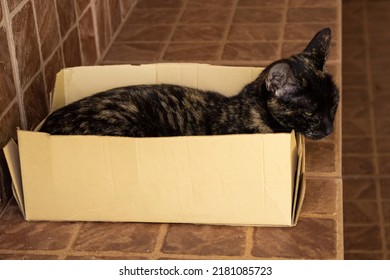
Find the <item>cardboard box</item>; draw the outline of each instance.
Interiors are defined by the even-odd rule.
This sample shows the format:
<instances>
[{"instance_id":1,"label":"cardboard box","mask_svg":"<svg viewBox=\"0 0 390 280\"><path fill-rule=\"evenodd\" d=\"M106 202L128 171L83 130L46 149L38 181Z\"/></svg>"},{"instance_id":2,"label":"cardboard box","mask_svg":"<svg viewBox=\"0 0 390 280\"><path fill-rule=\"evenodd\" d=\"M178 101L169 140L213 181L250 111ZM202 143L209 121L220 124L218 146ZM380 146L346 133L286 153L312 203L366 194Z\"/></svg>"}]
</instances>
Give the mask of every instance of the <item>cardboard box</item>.
<instances>
[{"instance_id":1,"label":"cardboard box","mask_svg":"<svg viewBox=\"0 0 390 280\"><path fill-rule=\"evenodd\" d=\"M18 130L18 146L12 140L4 149L13 179L15 197L26 220L79 221L116 221L189 223L268 226L291 226L296 224L304 196L305 186L303 136L292 133L144 138L97 136L51 136L46 133ZM262 68L213 66L201 64L156 64L135 66L130 65L81 67L64 69L57 76L53 102L53 110L90 94L115 87L134 84L172 83L216 91L229 95L236 94L247 83L253 80L261 72Z\"/></svg>"}]
</instances>

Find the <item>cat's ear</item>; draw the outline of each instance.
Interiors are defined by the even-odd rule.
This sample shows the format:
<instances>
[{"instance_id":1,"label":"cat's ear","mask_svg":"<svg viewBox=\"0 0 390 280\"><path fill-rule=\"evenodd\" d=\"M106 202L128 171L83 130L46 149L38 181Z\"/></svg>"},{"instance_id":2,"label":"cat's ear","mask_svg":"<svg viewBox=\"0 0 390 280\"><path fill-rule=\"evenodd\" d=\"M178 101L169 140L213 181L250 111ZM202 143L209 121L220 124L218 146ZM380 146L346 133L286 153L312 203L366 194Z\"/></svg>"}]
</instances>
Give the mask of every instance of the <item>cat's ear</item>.
<instances>
[{"instance_id":1,"label":"cat's ear","mask_svg":"<svg viewBox=\"0 0 390 280\"><path fill-rule=\"evenodd\" d=\"M283 62L279 62L274 65L269 69L265 82L267 90L271 92L276 96L282 98L288 97L289 94L295 91L296 87L296 79L290 67L287 63Z\"/></svg>"},{"instance_id":2,"label":"cat's ear","mask_svg":"<svg viewBox=\"0 0 390 280\"><path fill-rule=\"evenodd\" d=\"M317 33L310 42L304 50L303 53L308 53L318 69L322 70L329 52L329 49L331 41L331 29L329 28L325 28Z\"/></svg>"}]
</instances>

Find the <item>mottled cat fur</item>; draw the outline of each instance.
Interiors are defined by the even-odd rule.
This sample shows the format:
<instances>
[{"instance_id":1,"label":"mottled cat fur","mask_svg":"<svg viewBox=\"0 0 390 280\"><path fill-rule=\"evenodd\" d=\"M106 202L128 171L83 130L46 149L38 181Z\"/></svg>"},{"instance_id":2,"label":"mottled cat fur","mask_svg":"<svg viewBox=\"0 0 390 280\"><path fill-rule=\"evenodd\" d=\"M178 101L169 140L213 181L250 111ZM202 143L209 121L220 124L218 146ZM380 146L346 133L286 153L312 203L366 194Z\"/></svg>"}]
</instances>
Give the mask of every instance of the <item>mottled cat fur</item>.
<instances>
[{"instance_id":1,"label":"mottled cat fur","mask_svg":"<svg viewBox=\"0 0 390 280\"><path fill-rule=\"evenodd\" d=\"M160 136L205 135L249 133L287 132L293 130L313 139L320 139L330 134L333 130L333 123L339 99L338 91L330 75L325 72L324 67L331 39L331 30L327 28L317 33L303 52L286 59L278 60L270 65L252 82L248 84L234 97L226 97L218 93L180 86L164 84L122 87L93 95L70 104L54 112L47 118L40 131L52 134L69 135L73 134L148 137Z\"/></svg>"}]
</instances>

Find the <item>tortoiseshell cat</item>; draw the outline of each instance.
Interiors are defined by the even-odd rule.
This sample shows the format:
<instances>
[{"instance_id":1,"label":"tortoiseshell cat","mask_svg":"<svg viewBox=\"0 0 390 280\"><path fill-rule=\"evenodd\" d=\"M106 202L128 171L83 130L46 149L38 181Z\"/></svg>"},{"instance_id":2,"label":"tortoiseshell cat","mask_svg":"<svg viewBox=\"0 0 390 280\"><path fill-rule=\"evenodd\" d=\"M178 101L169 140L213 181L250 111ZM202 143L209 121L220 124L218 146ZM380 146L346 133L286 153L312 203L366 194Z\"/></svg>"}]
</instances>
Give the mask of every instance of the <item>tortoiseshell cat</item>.
<instances>
[{"instance_id":1,"label":"tortoiseshell cat","mask_svg":"<svg viewBox=\"0 0 390 280\"><path fill-rule=\"evenodd\" d=\"M317 33L303 52L286 59L282 59L272 63L252 82L246 85L236 96L226 97L218 93L180 86L165 84L121 87L93 95L70 104L52 113L43 124L41 131L53 134L69 135L73 134L145 137L191 135L286 132L293 130L313 139L320 139L332 133L334 119L338 103L339 95L331 76L325 72L324 67L331 39L331 30L327 28Z\"/></svg>"}]
</instances>

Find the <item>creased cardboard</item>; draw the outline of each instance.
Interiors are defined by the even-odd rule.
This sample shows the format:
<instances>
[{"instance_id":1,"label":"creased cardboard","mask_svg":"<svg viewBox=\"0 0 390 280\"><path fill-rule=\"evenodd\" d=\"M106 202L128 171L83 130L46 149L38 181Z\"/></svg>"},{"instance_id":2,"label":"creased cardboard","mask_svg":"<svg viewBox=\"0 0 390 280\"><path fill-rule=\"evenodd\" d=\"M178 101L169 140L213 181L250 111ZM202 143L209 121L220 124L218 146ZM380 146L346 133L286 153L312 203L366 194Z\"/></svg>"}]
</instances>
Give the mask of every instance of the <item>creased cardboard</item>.
<instances>
[{"instance_id":1,"label":"creased cardboard","mask_svg":"<svg viewBox=\"0 0 390 280\"><path fill-rule=\"evenodd\" d=\"M110 221L193 223L240 225L269 225L290 226L296 224L305 190L303 137L293 133L141 138L97 136L51 136L45 133L18 130L18 146L12 141L4 148L11 172L19 205L27 220ZM131 65L83 67L65 69L58 74L54 93L53 110L74 101L94 93L116 87L133 84L171 83L217 91L229 95L235 94L247 83L253 80L261 72L262 68L212 66L200 64L156 64L136 66Z\"/></svg>"}]
</instances>

